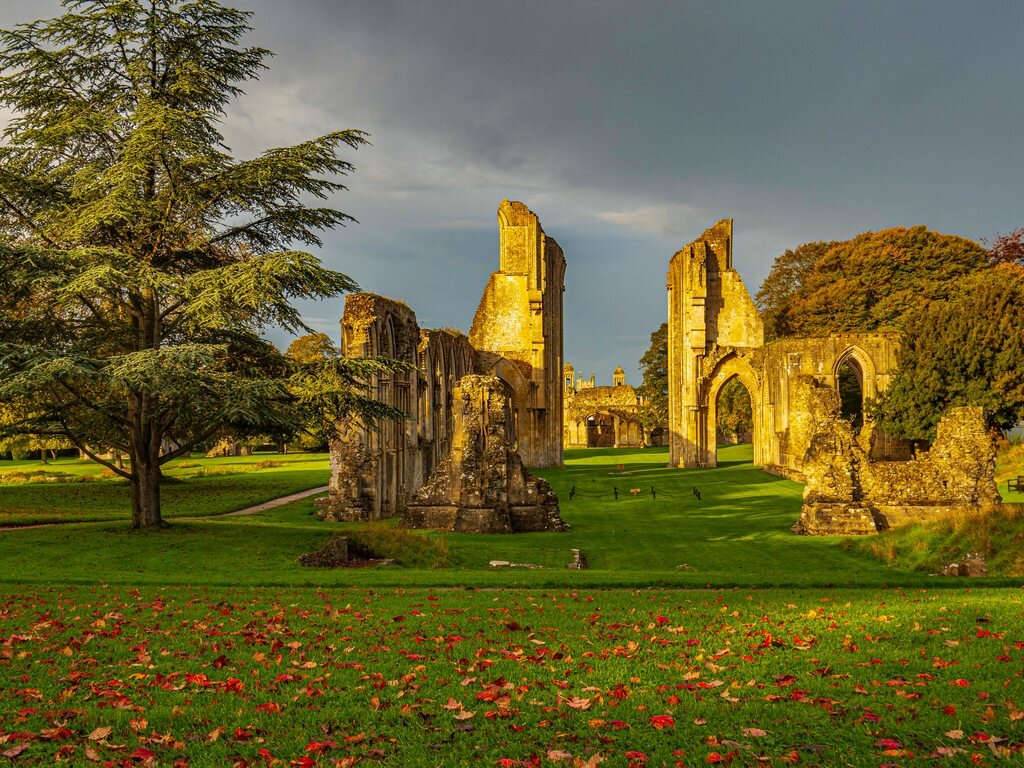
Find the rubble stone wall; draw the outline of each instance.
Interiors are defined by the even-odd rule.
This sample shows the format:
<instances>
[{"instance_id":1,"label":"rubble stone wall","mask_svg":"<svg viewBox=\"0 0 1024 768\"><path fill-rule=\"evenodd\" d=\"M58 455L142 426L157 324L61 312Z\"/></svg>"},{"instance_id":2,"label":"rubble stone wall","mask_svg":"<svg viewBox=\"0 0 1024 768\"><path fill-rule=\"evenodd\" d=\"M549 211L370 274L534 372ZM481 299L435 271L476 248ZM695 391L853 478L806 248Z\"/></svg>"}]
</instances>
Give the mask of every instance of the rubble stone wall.
<instances>
[{"instance_id":1,"label":"rubble stone wall","mask_svg":"<svg viewBox=\"0 0 1024 768\"><path fill-rule=\"evenodd\" d=\"M527 472L513 444L511 399L507 386L497 377L470 375L461 380L454 394L454 432L451 452L406 507L402 522L410 527L479 533L498 533L566 530L567 526L560 517L557 498L546 481Z\"/></svg>"},{"instance_id":2,"label":"rubble stone wall","mask_svg":"<svg viewBox=\"0 0 1024 768\"><path fill-rule=\"evenodd\" d=\"M500 269L491 275L468 337L459 331L420 329L414 311L402 302L366 292L347 296L341 324L343 353L348 357L383 356L410 364L409 373L377 375L366 385L375 398L408 414L407 420L388 422L373 430L354 419L339 424L339 437L331 441L330 497L319 507L322 518L341 521L378 519L402 514L411 498L451 454L455 424L453 391L466 374L485 373L498 377L505 386L513 416L511 446L529 466L562 466L562 296L566 261L556 241L545 234L535 214L521 203L505 201L499 206Z\"/></svg>"},{"instance_id":3,"label":"rubble stone wall","mask_svg":"<svg viewBox=\"0 0 1024 768\"><path fill-rule=\"evenodd\" d=\"M811 389L810 399L815 402L819 413L803 462L803 470L806 481L804 503L795 532L815 535L844 535L872 533L955 510L976 510L992 508L1000 503L995 478L995 445L980 408L953 408L945 414L939 424L936 440L929 451L920 453L905 461L871 459L871 447L855 439L850 424L839 417L837 392L829 386L821 385Z\"/></svg>"}]
</instances>

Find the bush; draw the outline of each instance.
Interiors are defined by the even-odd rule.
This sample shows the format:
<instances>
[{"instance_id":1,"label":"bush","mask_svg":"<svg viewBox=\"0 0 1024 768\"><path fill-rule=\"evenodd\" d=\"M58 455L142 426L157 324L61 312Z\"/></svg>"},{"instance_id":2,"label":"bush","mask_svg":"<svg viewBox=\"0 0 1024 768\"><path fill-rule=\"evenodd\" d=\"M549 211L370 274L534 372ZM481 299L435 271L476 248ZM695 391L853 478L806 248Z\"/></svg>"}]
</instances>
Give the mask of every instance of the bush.
<instances>
[{"instance_id":1,"label":"bush","mask_svg":"<svg viewBox=\"0 0 1024 768\"><path fill-rule=\"evenodd\" d=\"M428 534L415 532L382 522L369 524L360 529L347 532L350 551L354 556L375 559L393 559L400 565L411 568L428 569L446 568L454 566L452 554L445 539L432 537Z\"/></svg>"}]
</instances>

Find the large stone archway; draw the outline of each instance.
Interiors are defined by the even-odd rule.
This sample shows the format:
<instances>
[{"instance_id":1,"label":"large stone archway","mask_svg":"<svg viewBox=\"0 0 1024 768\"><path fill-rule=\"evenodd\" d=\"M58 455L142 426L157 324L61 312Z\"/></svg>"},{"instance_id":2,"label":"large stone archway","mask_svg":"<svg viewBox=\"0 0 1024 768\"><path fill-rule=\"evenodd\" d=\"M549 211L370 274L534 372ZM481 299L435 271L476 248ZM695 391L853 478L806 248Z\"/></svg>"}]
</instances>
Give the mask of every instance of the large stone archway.
<instances>
[{"instance_id":1,"label":"large stone archway","mask_svg":"<svg viewBox=\"0 0 1024 768\"><path fill-rule=\"evenodd\" d=\"M715 437L718 392L731 379L740 379L750 395L754 424L755 463L797 477L814 428L813 408L809 403L811 388L822 383L837 388L842 367L849 365L856 370L863 402L888 388L891 371L896 368L897 335L892 333L842 333L823 337L790 339L764 344L762 320L739 274L732 267L732 220L722 220L671 257L668 274L669 426L670 464L677 467L706 467L717 465ZM875 435L871 448L871 458L907 458L910 446L889 436Z\"/></svg>"},{"instance_id":2,"label":"large stone archway","mask_svg":"<svg viewBox=\"0 0 1024 768\"><path fill-rule=\"evenodd\" d=\"M703 392L700 399L702 404L697 421L697 447L701 462L700 466L709 467L717 466L717 423L719 394L726 384L734 380L739 381L747 391L750 399L753 422L754 446L754 463L759 465L764 462L759 450L763 442L760 433L761 420L760 413L760 389L756 374L748 362L732 353L718 363L705 383Z\"/></svg>"}]
</instances>

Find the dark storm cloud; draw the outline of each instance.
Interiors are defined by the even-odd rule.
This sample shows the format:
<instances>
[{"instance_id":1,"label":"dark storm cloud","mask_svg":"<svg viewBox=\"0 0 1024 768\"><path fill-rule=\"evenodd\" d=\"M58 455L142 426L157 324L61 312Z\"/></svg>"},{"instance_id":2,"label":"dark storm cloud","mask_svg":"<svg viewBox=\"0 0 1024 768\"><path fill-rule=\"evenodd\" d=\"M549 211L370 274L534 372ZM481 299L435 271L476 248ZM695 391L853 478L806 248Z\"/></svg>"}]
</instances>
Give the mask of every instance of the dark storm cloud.
<instances>
[{"instance_id":1,"label":"dark storm cloud","mask_svg":"<svg viewBox=\"0 0 1024 768\"><path fill-rule=\"evenodd\" d=\"M780 251L806 240L840 238L868 229L917 224L978 238L1022 225L1018 183L1024 164L1020 137L1022 64L1018 43L1024 8L1019 2L623 2L568 1L467 2L291 1L252 0L254 41L277 52L270 69L233 108L224 129L239 155L346 126L370 130L374 145L354 154L358 170L336 203L362 223L327 236L323 258L372 290L406 299L426 324L468 326L487 275L496 265L495 209L502 196L526 201L567 251L566 358L605 381L617 363L632 373L649 333L664 318L664 272L672 252L723 216L736 219L736 263L753 293ZM9 0L0 11L3 24L49 12L38 3ZM333 326L341 304L310 308L310 316Z\"/></svg>"}]
</instances>

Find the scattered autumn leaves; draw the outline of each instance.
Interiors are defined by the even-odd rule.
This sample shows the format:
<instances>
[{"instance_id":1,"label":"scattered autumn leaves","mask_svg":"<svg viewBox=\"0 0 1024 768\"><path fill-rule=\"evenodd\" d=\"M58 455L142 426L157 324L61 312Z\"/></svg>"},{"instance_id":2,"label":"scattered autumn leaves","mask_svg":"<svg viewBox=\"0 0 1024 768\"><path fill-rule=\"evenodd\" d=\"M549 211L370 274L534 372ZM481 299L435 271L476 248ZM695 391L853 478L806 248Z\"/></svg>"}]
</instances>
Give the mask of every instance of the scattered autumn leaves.
<instances>
[{"instance_id":1,"label":"scattered autumn leaves","mask_svg":"<svg viewBox=\"0 0 1024 768\"><path fill-rule=\"evenodd\" d=\"M189 589L129 590L69 587L0 597L0 756L12 765L94 765L115 768L210 765L255 766L454 765L540 766L859 765L994 765L1021 759L1024 748L1024 595L1021 590L809 593L754 592L393 590L389 592Z\"/></svg>"}]
</instances>

